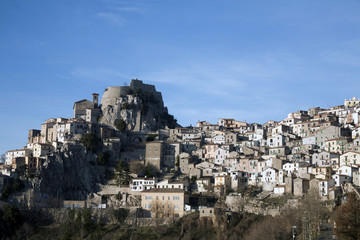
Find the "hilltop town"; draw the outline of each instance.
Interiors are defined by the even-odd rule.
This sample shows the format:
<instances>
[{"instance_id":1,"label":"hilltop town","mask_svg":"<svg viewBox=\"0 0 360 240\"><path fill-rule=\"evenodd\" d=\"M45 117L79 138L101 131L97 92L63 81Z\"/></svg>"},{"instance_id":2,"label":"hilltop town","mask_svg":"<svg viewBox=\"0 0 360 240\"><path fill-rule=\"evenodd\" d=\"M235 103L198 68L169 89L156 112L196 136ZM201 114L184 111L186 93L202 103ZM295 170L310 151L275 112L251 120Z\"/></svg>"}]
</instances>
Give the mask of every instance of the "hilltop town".
<instances>
[{"instance_id":1,"label":"hilltop town","mask_svg":"<svg viewBox=\"0 0 360 240\"><path fill-rule=\"evenodd\" d=\"M2 200L12 203L21 209L44 208L54 208L128 209L134 217L131 224L149 224L154 219L161 219L165 224L170 219L180 218L197 211L200 217L214 219L222 208L226 213L245 211L257 214L275 216L280 214L286 206L295 205L297 200L314 190L321 201L338 200L351 191L357 193L360 186L360 125L359 121L360 99L345 100L344 104L326 109L315 107L290 113L282 121L269 121L263 124L242 122L234 119L220 118L216 124L200 120L195 126L181 127L164 105L161 93L156 91L155 87L134 78L128 86L107 88L99 102L99 94L94 93L91 101L84 99L74 103L73 118L50 118L41 124L41 129L29 129L27 144L24 148L6 151L5 163L1 165L0 186ZM265 206L263 199L283 199L286 203L272 206ZM244 201L251 198L260 200L258 202Z\"/></svg>"}]
</instances>

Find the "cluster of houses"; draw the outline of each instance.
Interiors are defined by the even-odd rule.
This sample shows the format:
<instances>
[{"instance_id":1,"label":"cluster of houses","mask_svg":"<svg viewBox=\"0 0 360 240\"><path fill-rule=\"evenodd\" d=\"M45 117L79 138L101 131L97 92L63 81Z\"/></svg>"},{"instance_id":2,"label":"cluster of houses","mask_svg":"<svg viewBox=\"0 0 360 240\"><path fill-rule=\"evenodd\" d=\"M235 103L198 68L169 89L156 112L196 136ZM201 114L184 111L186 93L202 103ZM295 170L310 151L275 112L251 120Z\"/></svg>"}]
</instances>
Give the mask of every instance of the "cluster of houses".
<instances>
[{"instance_id":1,"label":"cluster of houses","mask_svg":"<svg viewBox=\"0 0 360 240\"><path fill-rule=\"evenodd\" d=\"M299 111L289 114L283 121L269 121L264 124L251 124L231 119L219 119L218 124L211 124L205 121L199 121L195 127L169 129L168 136L159 141L146 142L145 164L149 164L160 170L166 171L173 167L191 179L191 191L203 194L212 194L216 196L225 196L230 192L235 192L245 187L252 186L260 186L263 190L279 194L292 194L296 196L301 196L305 194L311 189L317 190L321 199L334 199L344 191L344 187L350 184L355 188L360 186L360 148L359 123L360 99L353 98L345 101L344 105L332 107L328 109L316 108L311 108L307 111ZM134 178L130 187L131 191L142 192L142 208L147 209L154 207L148 202L156 197L158 201L162 202L163 207L170 204L174 190L178 195L179 191L173 189L185 189L181 193L186 195L185 185L176 188L176 181L171 185L168 180L163 189L163 184L157 183L156 179Z\"/></svg>"},{"instance_id":2,"label":"cluster of houses","mask_svg":"<svg viewBox=\"0 0 360 240\"><path fill-rule=\"evenodd\" d=\"M359 121L360 99L353 98L345 101L344 105L323 109L319 107L291 113L282 121L269 121L263 124L251 123L222 118L215 124L199 121L196 127L192 127L158 130L156 140L139 141L138 145L143 148L126 161L143 160L145 165L149 165L163 173L171 172L182 173L182 180L149 178L145 177L132 179L128 191L142 196L141 207L152 212L156 209L164 209L155 214L182 216L188 207L189 192L195 192L205 196L225 196L231 192L236 192L249 186L257 186L275 194L290 194L301 196L313 188L317 190L323 199L333 199L342 193L344 186L350 184L355 187L360 186L360 125ZM27 147L6 152L5 163L0 165L1 170L0 183L4 182L5 176L11 176L23 165L29 172L38 170L48 155L66 145L79 143L79 139L87 132L95 132L102 140L104 145L114 152L120 152L120 140L116 130L106 125L97 123L102 114L98 102L98 94L93 94L93 101L83 100L74 103L74 117L69 119L61 118L47 120L41 126L41 130L29 130Z\"/></svg>"},{"instance_id":3,"label":"cluster of houses","mask_svg":"<svg viewBox=\"0 0 360 240\"><path fill-rule=\"evenodd\" d=\"M15 177L20 171L33 173L40 170L42 165L49 155L60 150L63 146L67 146L73 144L79 144L82 136L88 132L93 132L107 140L105 144L111 147L121 144L119 138L105 138L108 136L114 136L116 131L108 126L99 124L98 120L101 115L101 110L98 104L98 94L94 93L93 96L93 102L85 99L74 103L74 118L51 118L47 120L41 125L41 129L29 129L27 145L20 149L10 150L5 153L5 162L0 164L0 182L9 182L9 179ZM4 185L5 184L0 184L0 193Z\"/></svg>"}]
</instances>

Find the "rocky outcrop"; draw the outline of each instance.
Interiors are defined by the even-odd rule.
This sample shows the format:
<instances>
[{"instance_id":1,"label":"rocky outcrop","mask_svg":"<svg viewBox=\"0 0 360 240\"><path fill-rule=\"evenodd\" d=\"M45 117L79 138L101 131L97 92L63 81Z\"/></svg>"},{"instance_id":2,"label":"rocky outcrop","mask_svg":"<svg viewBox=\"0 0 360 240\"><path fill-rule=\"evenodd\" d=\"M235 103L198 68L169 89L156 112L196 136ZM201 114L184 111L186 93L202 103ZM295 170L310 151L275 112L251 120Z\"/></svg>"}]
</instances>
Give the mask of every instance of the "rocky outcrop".
<instances>
[{"instance_id":1,"label":"rocky outcrop","mask_svg":"<svg viewBox=\"0 0 360 240\"><path fill-rule=\"evenodd\" d=\"M106 180L106 167L96 165L96 155L90 152L84 147L81 145L74 145L71 149L69 149L55 153L46 159L38 176L32 179L28 179L27 184L28 191L33 191L34 193L27 201L24 205L54 206L61 205L61 200L84 200L87 198L88 194L99 191L98 183L104 183Z\"/></svg>"},{"instance_id":2,"label":"rocky outcrop","mask_svg":"<svg viewBox=\"0 0 360 240\"><path fill-rule=\"evenodd\" d=\"M155 86L147 84L143 84L142 81L136 79L131 81L130 86L116 87L110 87L105 90L101 101L102 117L100 122L109 126L116 128L118 121L124 121L126 124L127 130L136 132L144 130L148 130L152 131L167 127L172 128L176 126L176 120L174 120L173 116L168 114L168 110L164 105L161 93L156 91Z\"/></svg>"},{"instance_id":3,"label":"rocky outcrop","mask_svg":"<svg viewBox=\"0 0 360 240\"><path fill-rule=\"evenodd\" d=\"M13 200L21 206L32 207L60 207L63 200L80 200L84 201L94 194L93 202L98 204L103 202L105 198L100 194L96 195L100 190L100 184L108 184L107 180L111 177L120 155L120 147L116 152L112 152L110 159L104 166L97 165L97 155L86 149L79 141L82 136L79 135L79 139L74 138L72 142L69 141L63 145L61 149L47 156L45 161L42 165L40 171L32 178L26 179L26 189L17 195L13 194ZM168 127L173 128L177 126L173 116L169 115L167 109L164 105L161 93L155 90L155 86L141 83L143 82L137 79L131 81L130 86L118 87L110 87L105 90L101 102L101 109L102 115L98 123L119 129L119 120L121 123L122 131L128 131L134 134L140 134L145 135L150 131L154 131ZM135 206L139 204L139 200L125 193L121 195L121 199L116 199L115 194L109 194L108 198L110 205L119 206ZM131 134L120 134L118 132L113 135L120 137L122 143L131 143L133 139ZM99 133L98 125L95 123L91 125L90 131L94 134ZM106 147L97 145L95 151L99 152L106 151ZM97 105L97 100L93 103ZM145 153L140 152L142 156Z\"/></svg>"}]
</instances>

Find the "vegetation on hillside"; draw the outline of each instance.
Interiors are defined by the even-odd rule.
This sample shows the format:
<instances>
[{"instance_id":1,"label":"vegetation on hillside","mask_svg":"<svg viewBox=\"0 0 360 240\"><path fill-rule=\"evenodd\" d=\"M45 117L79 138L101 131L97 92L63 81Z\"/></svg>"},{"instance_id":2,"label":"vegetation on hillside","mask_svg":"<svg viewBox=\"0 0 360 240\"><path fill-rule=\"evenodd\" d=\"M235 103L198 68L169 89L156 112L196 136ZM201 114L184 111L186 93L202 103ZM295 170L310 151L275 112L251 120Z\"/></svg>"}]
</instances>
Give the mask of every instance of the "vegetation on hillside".
<instances>
[{"instance_id":1,"label":"vegetation on hillside","mask_svg":"<svg viewBox=\"0 0 360 240\"><path fill-rule=\"evenodd\" d=\"M100 140L95 133L85 133L81 139L82 140L80 140L83 145L92 152L94 153L100 150L101 146L101 142Z\"/></svg>"},{"instance_id":2,"label":"vegetation on hillside","mask_svg":"<svg viewBox=\"0 0 360 240\"><path fill-rule=\"evenodd\" d=\"M261 240L272 240L291 239L294 233L297 239L327 239L322 235L325 233L322 227L325 224L330 224L330 211L325 202L321 201L316 194L311 193L304 197L297 209L290 209L275 217L251 214L243 212L227 215L224 208L214 221L210 218L199 218L199 211L183 217L167 225L156 225L149 227L142 227L130 226L126 219L129 215L129 211L125 209L112 210L112 216L117 224L104 224L101 219L95 219L91 213L92 209L85 209L69 210L68 221L60 224L53 224L40 227L22 216L16 208L8 205L0 212L1 219L0 232L12 239L20 239L24 238L33 239L154 239L200 239L215 240L220 239L230 240L234 239ZM335 211L334 219L337 224L335 231L339 239L359 239L359 213L360 207L359 200L351 193L344 204ZM155 219L154 223L158 223Z\"/></svg>"},{"instance_id":3,"label":"vegetation on hillside","mask_svg":"<svg viewBox=\"0 0 360 240\"><path fill-rule=\"evenodd\" d=\"M109 151L103 151L105 152L100 152L97 157L97 161L98 165L102 166L106 165L109 161L111 154Z\"/></svg>"},{"instance_id":4,"label":"vegetation on hillside","mask_svg":"<svg viewBox=\"0 0 360 240\"><path fill-rule=\"evenodd\" d=\"M339 239L350 240L360 239L360 202L355 193L350 193L347 197L346 202L341 206L337 208L334 215L334 219L336 226L335 231L336 235Z\"/></svg>"},{"instance_id":5,"label":"vegetation on hillside","mask_svg":"<svg viewBox=\"0 0 360 240\"><path fill-rule=\"evenodd\" d=\"M116 123L116 128L121 132L125 132L125 131L127 127L127 126L126 122L122 119L121 118L117 120Z\"/></svg>"},{"instance_id":6,"label":"vegetation on hillside","mask_svg":"<svg viewBox=\"0 0 360 240\"><path fill-rule=\"evenodd\" d=\"M24 188L24 184L23 183L19 177L14 178L16 179L10 179L10 183L4 186L2 190L2 199L4 200L8 198L11 194L15 192L20 191Z\"/></svg>"}]
</instances>

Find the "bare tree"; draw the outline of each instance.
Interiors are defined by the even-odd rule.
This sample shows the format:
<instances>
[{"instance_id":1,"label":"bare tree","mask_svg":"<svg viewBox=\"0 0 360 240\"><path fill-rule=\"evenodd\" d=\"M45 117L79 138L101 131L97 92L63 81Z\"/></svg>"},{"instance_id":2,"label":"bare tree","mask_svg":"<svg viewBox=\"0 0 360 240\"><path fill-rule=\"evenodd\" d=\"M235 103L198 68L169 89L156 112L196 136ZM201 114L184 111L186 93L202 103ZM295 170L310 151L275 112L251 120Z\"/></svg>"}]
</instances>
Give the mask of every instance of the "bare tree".
<instances>
[{"instance_id":1,"label":"bare tree","mask_svg":"<svg viewBox=\"0 0 360 240\"><path fill-rule=\"evenodd\" d=\"M35 233L34 228L28 223L26 222L18 228L15 233L17 239L30 239L33 234Z\"/></svg>"},{"instance_id":2,"label":"bare tree","mask_svg":"<svg viewBox=\"0 0 360 240\"><path fill-rule=\"evenodd\" d=\"M346 202L336 210L335 215L335 231L337 238L347 240L360 239L360 202L354 193L350 193L347 198Z\"/></svg>"},{"instance_id":3,"label":"bare tree","mask_svg":"<svg viewBox=\"0 0 360 240\"><path fill-rule=\"evenodd\" d=\"M306 195L301 204L298 210L298 215L302 223L302 233L306 239L317 239L319 236L321 223L329 218L331 212L326 207L324 201L321 201L320 197L317 191L313 190Z\"/></svg>"},{"instance_id":4,"label":"bare tree","mask_svg":"<svg viewBox=\"0 0 360 240\"><path fill-rule=\"evenodd\" d=\"M167 201L166 202L162 202L158 200L153 200L151 204L151 212L153 217L161 219L169 218L173 218L174 216L174 206L171 202Z\"/></svg>"}]
</instances>

